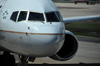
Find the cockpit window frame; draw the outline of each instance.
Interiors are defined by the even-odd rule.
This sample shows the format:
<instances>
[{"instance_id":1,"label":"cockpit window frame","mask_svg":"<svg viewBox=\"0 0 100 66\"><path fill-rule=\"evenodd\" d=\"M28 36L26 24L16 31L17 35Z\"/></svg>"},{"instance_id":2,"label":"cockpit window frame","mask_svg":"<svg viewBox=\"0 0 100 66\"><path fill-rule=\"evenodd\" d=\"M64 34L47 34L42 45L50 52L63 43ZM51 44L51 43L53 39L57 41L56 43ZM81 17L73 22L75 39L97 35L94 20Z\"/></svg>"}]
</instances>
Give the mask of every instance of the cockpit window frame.
<instances>
[{"instance_id":1,"label":"cockpit window frame","mask_svg":"<svg viewBox=\"0 0 100 66\"><path fill-rule=\"evenodd\" d=\"M45 13L43 12L38 12L34 11L30 11L29 10L28 15L27 21L39 22L44 22L45 24L46 20ZM30 12L39 13L43 14L44 20L45 21L37 21L33 20L29 20L28 21Z\"/></svg>"},{"instance_id":2,"label":"cockpit window frame","mask_svg":"<svg viewBox=\"0 0 100 66\"><path fill-rule=\"evenodd\" d=\"M17 18L17 22L21 22L22 21L18 21L19 17L21 12L25 12L24 11L19 11L18 17ZM27 12L26 16L26 20L21 20L23 21L27 21L28 11L25 11Z\"/></svg>"},{"instance_id":3,"label":"cockpit window frame","mask_svg":"<svg viewBox=\"0 0 100 66\"><path fill-rule=\"evenodd\" d=\"M61 15L59 11L55 11L45 12L40 12L32 11L23 10L19 11L15 11L13 12L18 12L18 14L16 19L17 20L13 22L20 22L22 21L18 21L21 11L22 12L26 11L27 12L26 19L27 20L21 20L27 22L31 21L32 23L32 21L35 22L41 22L45 23L48 22L47 18L46 13L49 13L54 12L55 15L58 20L57 22L63 22L62 16ZM29 20L28 21L30 12L39 13L43 14L44 20L45 21L37 21L33 20ZM58 14L57 15L57 13L58 13ZM55 22L56 22L56 21L55 20Z\"/></svg>"},{"instance_id":4,"label":"cockpit window frame","mask_svg":"<svg viewBox=\"0 0 100 66\"><path fill-rule=\"evenodd\" d=\"M60 13L61 12L55 11L55 13L58 18L60 22L63 22L63 19ZM57 13L58 13L58 14L57 15Z\"/></svg>"},{"instance_id":5,"label":"cockpit window frame","mask_svg":"<svg viewBox=\"0 0 100 66\"><path fill-rule=\"evenodd\" d=\"M46 22L49 22L47 17L46 14L46 13L50 13L54 12L55 16L57 17L58 21L53 21L56 22L63 22L62 16L61 16L60 12L57 11L50 11L51 12L45 12ZM57 12L59 13L59 15L58 17ZM52 20L51 22L53 22Z\"/></svg>"},{"instance_id":6,"label":"cockpit window frame","mask_svg":"<svg viewBox=\"0 0 100 66\"><path fill-rule=\"evenodd\" d=\"M21 22L22 21L18 21L19 17L19 16L22 11L14 11L12 14L15 12L18 12L16 19L16 21L15 21L11 19L12 15L11 14L10 20L11 20L17 23L17 22ZM26 20L22 20L24 21L27 21L28 11L27 12ZM24 10L23 9L23 11L24 11ZM26 11L26 10L25 9L25 11Z\"/></svg>"},{"instance_id":7,"label":"cockpit window frame","mask_svg":"<svg viewBox=\"0 0 100 66\"><path fill-rule=\"evenodd\" d=\"M10 19L11 20L13 21L16 22L19 14L19 11L15 11L11 14ZM14 13L18 13L17 14L15 17ZM14 20L13 16L14 14L15 18Z\"/></svg>"}]
</instances>

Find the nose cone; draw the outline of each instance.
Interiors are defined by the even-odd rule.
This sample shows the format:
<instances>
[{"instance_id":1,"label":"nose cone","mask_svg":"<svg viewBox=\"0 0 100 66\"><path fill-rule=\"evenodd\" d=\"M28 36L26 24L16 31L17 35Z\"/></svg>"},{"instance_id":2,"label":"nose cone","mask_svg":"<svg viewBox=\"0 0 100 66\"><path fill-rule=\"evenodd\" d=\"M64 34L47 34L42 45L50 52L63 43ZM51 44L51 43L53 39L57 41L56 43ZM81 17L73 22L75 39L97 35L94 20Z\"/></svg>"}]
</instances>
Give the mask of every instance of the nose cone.
<instances>
[{"instance_id":1,"label":"nose cone","mask_svg":"<svg viewBox=\"0 0 100 66\"><path fill-rule=\"evenodd\" d=\"M61 47L60 43L62 42L61 38L63 37L63 33L62 30L56 27L46 26L48 27L43 27L37 28L35 31L34 29L32 33L33 33L31 36L31 44L34 51L36 55L41 56L46 56L51 55L58 51L59 47Z\"/></svg>"}]
</instances>

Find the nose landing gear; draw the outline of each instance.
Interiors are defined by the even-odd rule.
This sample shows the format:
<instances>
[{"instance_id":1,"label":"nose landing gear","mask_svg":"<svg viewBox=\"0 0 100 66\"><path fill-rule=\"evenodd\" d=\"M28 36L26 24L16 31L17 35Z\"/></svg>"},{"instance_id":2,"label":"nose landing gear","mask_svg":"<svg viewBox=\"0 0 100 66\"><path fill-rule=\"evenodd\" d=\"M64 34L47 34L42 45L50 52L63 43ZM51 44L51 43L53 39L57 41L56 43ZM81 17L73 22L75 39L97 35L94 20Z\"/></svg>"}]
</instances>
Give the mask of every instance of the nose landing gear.
<instances>
[{"instance_id":1,"label":"nose landing gear","mask_svg":"<svg viewBox=\"0 0 100 66\"><path fill-rule=\"evenodd\" d=\"M14 56L9 53L11 52L5 52L5 50L2 54L1 56L0 54L0 65L5 66L16 66L15 63L15 57ZM28 66L28 61L34 62L35 58L36 57L31 57L20 55L18 56L17 54L18 58L16 58L20 60L20 61L18 65L19 66Z\"/></svg>"},{"instance_id":2,"label":"nose landing gear","mask_svg":"<svg viewBox=\"0 0 100 66\"><path fill-rule=\"evenodd\" d=\"M18 66L28 66L28 61L30 61L34 62L35 58L36 57L32 57L24 56L19 55L20 62L19 62Z\"/></svg>"},{"instance_id":3,"label":"nose landing gear","mask_svg":"<svg viewBox=\"0 0 100 66\"><path fill-rule=\"evenodd\" d=\"M28 60L27 62L28 57L26 56L19 56L20 60L19 64L17 65L20 66L28 66Z\"/></svg>"}]
</instances>

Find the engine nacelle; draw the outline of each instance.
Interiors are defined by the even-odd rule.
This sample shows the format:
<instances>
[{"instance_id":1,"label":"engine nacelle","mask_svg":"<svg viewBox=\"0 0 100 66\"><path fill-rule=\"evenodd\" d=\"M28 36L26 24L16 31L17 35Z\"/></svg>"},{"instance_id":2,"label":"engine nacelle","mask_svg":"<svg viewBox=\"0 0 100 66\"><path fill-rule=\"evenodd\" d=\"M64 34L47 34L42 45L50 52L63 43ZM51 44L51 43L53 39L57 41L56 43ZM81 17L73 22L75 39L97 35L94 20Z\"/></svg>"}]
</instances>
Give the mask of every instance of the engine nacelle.
<instances>
[{"instance_id":1,"label":"engine nacelle","mask_svg":"<svg viewBox=\"0 0 100 66\"><path fill-rule=\"evenodd\" d=\"M52 56L49 57L53 59L56 60L63 61L71 59L76 53L78 48L78 43L77 39L74 34L69 31L64 31L66 32L65 39L64 43L62 47L57 53Z\"/></svg>"}]
</instances>

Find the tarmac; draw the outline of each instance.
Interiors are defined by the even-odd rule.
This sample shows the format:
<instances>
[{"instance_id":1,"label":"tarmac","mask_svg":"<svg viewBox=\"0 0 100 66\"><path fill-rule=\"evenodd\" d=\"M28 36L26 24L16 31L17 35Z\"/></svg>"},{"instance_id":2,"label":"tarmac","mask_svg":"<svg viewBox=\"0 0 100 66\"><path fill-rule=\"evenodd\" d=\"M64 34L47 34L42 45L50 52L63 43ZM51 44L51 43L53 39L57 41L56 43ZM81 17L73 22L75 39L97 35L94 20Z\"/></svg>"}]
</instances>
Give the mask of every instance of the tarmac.
<instances>
[{"instance_id":1,"label":"tarmac","mask_svg":"<svg viewBox=\"0 0 100 66\"><path fill-rule=\"evenodd\" d=\"M76 5L73 3L55 3L59 10L63 18L64 17L68 17L81 16L94 15L99 15L100 13L100 4L97 4L97 3L94 5L88 5L85 3L77 3Z\"/></svg>"}]
</instances>

